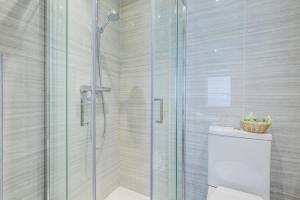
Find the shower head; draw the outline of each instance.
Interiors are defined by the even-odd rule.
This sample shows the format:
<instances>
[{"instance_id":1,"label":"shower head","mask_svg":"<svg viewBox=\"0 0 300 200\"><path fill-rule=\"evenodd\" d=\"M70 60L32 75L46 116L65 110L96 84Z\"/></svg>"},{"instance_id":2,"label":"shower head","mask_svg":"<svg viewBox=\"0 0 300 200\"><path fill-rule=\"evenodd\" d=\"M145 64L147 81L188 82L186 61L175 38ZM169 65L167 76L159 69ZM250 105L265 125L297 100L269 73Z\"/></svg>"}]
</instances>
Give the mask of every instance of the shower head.
<instances>
[{"instance_id":1,"label":"shower head","mask_svg":"<svg viewBox=\"0 0 300 200\"><path fill-rule=\"evenodd\" d=\"M115 22L113 21L118 21L120 18L120 16L118 12L114 10L113 9L107 17L107 20L110 21Z\"/></svg>"},{"instance_id":2,"label":"shower head","mask_svg":"<svg viewBox=\"0 0 300 200\"><path fill-rule=\"evenodd\" d=\"M104 31L107 26L110 22L115 22L119 20L120 18L120 16L118 12L114 10L113 10L108 14L107 18L107 21L100 27L98 27L98 32L102 33L100 34L104 33Z\"/></svg>"}]
</instances>

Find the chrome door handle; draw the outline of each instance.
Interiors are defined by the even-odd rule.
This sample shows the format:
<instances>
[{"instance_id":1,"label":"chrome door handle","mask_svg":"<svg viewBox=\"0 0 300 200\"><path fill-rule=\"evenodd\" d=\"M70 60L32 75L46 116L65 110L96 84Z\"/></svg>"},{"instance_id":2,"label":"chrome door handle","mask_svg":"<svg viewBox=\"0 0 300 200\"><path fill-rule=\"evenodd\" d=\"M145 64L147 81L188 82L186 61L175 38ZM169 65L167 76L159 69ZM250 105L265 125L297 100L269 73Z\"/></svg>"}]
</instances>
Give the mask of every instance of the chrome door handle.
<instances>
[{"instance_id":1,"label":"chrome door handle","mask_svg":"<svg viewBox=\"0 0 300 200\"><path fill-rule=\"evenodd\" d=\"M164 106L163 99L161 98L156 98L153 100L160 103L160 119L155 121L157 123L158 123L162 124L164 119L164 111L163 113Z\"/></svg>"},{"instance_id":2,"label":"chrome door handle","mask_svg":"<svg viewBox=\"0 0 300 200\"><path fill-rule=\"evenodd\" d=\"M88 100L87 93L81 93L80 106L80 126L86 126L90 123L86 122L85 117L86 113L85 109L88 103Z\"/></svg>"}]
</instances>

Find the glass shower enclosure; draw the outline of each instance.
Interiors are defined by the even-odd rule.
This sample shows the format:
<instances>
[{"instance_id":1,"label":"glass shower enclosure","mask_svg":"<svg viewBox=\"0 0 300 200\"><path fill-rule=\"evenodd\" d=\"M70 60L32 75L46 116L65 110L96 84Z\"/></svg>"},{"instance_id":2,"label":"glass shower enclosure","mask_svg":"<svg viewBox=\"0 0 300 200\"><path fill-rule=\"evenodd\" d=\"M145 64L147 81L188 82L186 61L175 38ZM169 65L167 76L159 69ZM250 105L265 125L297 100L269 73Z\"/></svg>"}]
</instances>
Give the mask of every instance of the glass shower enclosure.
<instances>
[{"instance_id":1,"label":"glass shower enclosure","mask_svg":"<svg viewBox=\"0 0 300 200\"><path fill-rule=\"evenodd\" d=\"M7 16L6 20L20 20L20 24L11 27L4 23L0 24L6 28L0 35L0 82L0 200L18 199L31 200L119 200L115 196L134 197L138 200L181 200L184 192L183 185L183 172L184 160L182 151L183 147L184 119L184 24L185 6L181 0L155 0L149 1L133 0L52 0L40 2L25 1L20 4L6 6ZM19 30L18 34L9 36L12 29ZM14 42L15 36L20 42ZM32 35L39 39L37 42Z\"/></svg>"}]
</instances>

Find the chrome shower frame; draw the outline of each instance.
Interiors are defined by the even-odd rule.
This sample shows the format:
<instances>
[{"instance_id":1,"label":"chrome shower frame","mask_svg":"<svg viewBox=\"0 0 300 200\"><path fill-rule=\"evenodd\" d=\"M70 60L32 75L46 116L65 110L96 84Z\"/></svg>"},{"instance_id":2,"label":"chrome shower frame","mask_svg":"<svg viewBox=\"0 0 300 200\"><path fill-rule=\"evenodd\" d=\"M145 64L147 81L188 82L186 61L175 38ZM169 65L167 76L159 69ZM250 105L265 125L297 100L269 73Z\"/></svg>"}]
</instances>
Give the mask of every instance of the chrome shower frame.
<instances>
[{"instance_id":1,"label":"chrome shower frame","mask_svg":"<svg viewBox=\"0 0 300 200\"><path fill-rule=\"evenodd\" d=\"M187 108L187 98L186 100L187 94L187 68L186 70L187 64L186 62L187 58L187 9L188 9L186 0L181 0L183 5L185 8L183 11L183 38L183 58L182 62L183 67L182 71L183 81L183 89L182 94L183 92L182 101L182 151L182 179L182 199L180 200L185 200L186 194L186 178L185 174L186 166L186 156L185 158L186 152L186 128L187 112L186 114Z\"/></svg>"},{"instance_id":2,"label":"chrome shower frame","mask_svg":"<svg viewBox=\"0 0 300 200\"><path fill-rule=\"evenodd\" d=\"M1 111L0 116L0 200L3 200L3 55L0 51L0 113Z\"/></svg>"},{"instance_id":3,"label":"chrome shower frame","mask_svg":"<svg viewBox=\"0 0 300 200\"><path fill-rule=\"evenodd\" d=\"M99 60L97 56L97 41L98 43L97 39L98 29L97 31L98 23L98 18L99 14L98 7L98 0L92 0L92 37L91 44L92 52L92 56L91 85L91 105L92 109L91 120L90 129L91 127L92 143L92 200L96 200L97 198L97 185L96 177L97 179L96 166L96 144L96 127L96 109L97 109L96 105L96 101L97 77L97 67L99 63Z\"/></svg>"}]
</instances>

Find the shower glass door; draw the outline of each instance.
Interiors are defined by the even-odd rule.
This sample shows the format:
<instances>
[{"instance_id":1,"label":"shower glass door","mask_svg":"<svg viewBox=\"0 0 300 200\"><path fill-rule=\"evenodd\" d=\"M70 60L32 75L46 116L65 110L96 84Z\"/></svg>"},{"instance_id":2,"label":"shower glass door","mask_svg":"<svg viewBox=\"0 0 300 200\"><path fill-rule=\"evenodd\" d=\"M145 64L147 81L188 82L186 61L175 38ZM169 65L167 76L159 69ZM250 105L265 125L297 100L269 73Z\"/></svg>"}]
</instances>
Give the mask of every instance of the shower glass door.
<instances>
[{"instance_id":1,"label":"shower glass door","mask_svg":"<svg viewBox=\"0 0 300 200\"><path fill-rule=\"evenodd\" d=\"M170 200L182 198L182 168L183 164L182 160L183 106L182 100L183 94L183 32L183 23L182 23L184 7L182 1L172 0L154 0L152 4L152 95L153 99L152 108L152 182L152 200Z\"/></svg>"}]
</instances>

